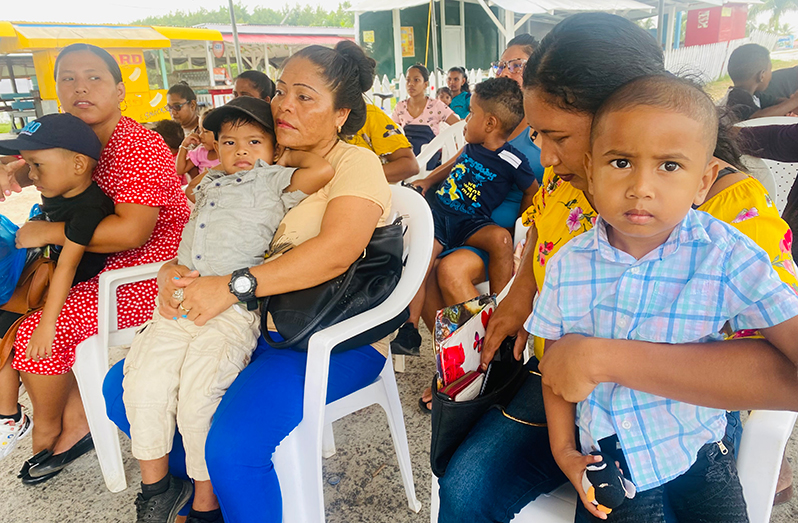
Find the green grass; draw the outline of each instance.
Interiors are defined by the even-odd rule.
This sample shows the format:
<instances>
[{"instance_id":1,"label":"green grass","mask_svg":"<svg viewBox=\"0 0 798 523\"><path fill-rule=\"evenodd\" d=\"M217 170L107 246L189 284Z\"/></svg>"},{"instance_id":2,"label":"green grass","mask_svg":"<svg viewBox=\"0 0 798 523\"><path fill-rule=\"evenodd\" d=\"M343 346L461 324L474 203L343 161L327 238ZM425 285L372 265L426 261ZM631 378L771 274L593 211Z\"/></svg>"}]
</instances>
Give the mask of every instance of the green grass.
<instances>
[{"instance_id":1,"label":"green grass","mask_svg":"<svg viewBox=\"0 0 798 523\"><path fill-rule=\"evenodd\" d=\"M0 122L0 134L4 134L12 132L11 131L11 123L9 122Z\"/></svg>"},{"instance_id":2,"label":"green grass","mask_svg":"<svg viewBox=\"0 0 798 523\"><path fill-rule=\"evenodd\" d=\"M726 92L733 84L729 76L727 75L717 80L705 85L705 90L715 101L719 100L724 96ZM798 65L798 60L791 60L787 61L777 60L772 61L774 71L780 69L791 67Z\"/></svg>"}]
</instances>

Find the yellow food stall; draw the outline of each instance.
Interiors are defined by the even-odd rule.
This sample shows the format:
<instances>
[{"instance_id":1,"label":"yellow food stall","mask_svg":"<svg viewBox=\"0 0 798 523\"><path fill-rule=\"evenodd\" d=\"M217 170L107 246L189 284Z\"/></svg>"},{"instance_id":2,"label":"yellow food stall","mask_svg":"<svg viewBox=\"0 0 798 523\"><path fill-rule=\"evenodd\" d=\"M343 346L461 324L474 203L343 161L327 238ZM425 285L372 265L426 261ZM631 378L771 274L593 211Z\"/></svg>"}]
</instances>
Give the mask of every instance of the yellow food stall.
<instances>
[{"instance_id":1,"label":"yellow food stall","mask_svg":"<svg viewBox=\"0 0 798 523\"><path fill-rule=\"evenodd\" d=\"M208 71L208 87L214 86L212 44L224 40L218 30L198 28L150 27L103 25L49 24L0 21L0 55L12 53L32 53L42 110L46 114L59 111L55 89L54 64L60 50L73 43L88 43L105 49L114 56L120 66L127 93L122 106L123 114L141 122L155 121L169 117L166 107L167 70L163 50L182 44L196 52L204 47L205 53L198 53L205 59ZM150 82L144 53L149 51L156 51L158 59L158 82Z\"/></svg>"}]
</instances>

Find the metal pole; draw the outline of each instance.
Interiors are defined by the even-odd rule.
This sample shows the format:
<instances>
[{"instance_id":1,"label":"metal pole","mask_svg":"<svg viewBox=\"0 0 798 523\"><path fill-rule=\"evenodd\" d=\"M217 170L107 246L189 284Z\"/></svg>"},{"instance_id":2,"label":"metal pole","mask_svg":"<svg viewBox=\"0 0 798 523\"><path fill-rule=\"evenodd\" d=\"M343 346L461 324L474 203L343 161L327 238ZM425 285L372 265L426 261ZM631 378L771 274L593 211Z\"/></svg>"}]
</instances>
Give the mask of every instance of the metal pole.
<instances>
[{"instance_id":1,"label":"metal pole","mask_svg":"<svg viewBox=\"0 0 798 523\"><path fill-rule=\"evenodd\" d=\"M165 57L163 49L159 49L159 57L163 88L164 89L169 90L169 85L168 81L167 70L165 62Z\"/></svg>"},{"instance_id":2,"label":"metal pole","mask_svg":"<svg viewBox=\"0 0 798 523\"><path fill-rule=\"evenodd\" d=\"M403 60L402 51L401 34L400 9L392 9L392 18L394 42L395 73L395 77L398 81L403 72Z\"/></svg>"},{"instance_id":3,"label":"metal pole","mask_svg":"<svg viewBox=\"0 0 798 523\"><path fill-rule=\"evenodd\" d=\"M209 85L215 88L216 84L214 74L214 69L215 63L213 54L211 48L212 44L209 40L205 42L206 52L206 66L208 71L209 77Z\"/></svg>"},{"instance_id":4,"label":"metal pole","mask_svg":"<svg viewBox=\"0 0 798 523\"><path fill-rule=\"evenodd\" d=\"M434 5L434 0L432 0L431 19L432 44L433 58L433 71L438 68L440 63L438 55L437 30L437 26Z\"/></svg>"},{"instance_id":5,"label":"metal pole","mask_svg":"<svg viewBox=\"0 0 798 523\"><path fill-rule=\"evenodd\" d=\"M680 9L677 13L675 26L674 47L677 50L680 46L681 30L683 13Z\"/></svg>"},{"instance_id":6,"label":"metal pole","mask_svg":"<svg viewBox=\"0 0 798 523\"><path fill-rule=\"evenodd\" d=\"M662 39L664 27L663 28L664 18L665 0L658 0L657 29L657 43L662 47Z\"/></svg>"},{"instance_id":7,"label":"metal pole","mask_svg":"<svg viewBox=\"0 0 798 523\"><path fill-rule=\"evenodd\" d=\"M233 0L228 0L232 29L233 36L235 49L237 69L237 75L241 74L242 70L243 62L241 56L240 46L239 41L233 4Z\"/></svg>"}]
</instances>

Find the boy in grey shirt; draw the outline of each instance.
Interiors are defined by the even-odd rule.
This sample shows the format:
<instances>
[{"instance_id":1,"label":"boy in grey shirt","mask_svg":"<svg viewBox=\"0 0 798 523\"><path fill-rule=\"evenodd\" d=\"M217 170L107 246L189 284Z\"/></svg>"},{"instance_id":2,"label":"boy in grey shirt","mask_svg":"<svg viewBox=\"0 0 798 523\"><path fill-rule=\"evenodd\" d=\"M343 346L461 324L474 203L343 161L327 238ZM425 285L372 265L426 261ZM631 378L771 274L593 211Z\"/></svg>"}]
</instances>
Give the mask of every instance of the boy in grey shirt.
<instances>
[{"instance_id":1,"label":"boy in grey shirt","mask_svg":"<svg viewBox=\"0 0 798 523\"><path fill-rule=\"evenodd\" d=\"M166 464L177 424L184 441L187 474L194 480L198 497L213 496L205 458L204 447L212 417L226 390L249 362L259 335L259 317L254 292L256 284L248 268L261 263L278 226L286 212L330 181L334 173L330 164L318 155L285 149L279 156L279 165L273 165L276 148L272 116L268 102L250 97L240 97L206 115L203 127L213 132L223 171L209 170L194 189L196 205L184 230L178 252L178 263L197 271L202 276L233 274L230 291L247 305L235 304L200 327L188 320L181 302L182 318L166 319L156 310L153 317L135 337L124 366L123 397L131 429L132 452L148 472ZM167 474L155 483L142 483L142 492L136 500L138 521L171 523L192 494L192 483Z\"/></svg>"}]
</instances>

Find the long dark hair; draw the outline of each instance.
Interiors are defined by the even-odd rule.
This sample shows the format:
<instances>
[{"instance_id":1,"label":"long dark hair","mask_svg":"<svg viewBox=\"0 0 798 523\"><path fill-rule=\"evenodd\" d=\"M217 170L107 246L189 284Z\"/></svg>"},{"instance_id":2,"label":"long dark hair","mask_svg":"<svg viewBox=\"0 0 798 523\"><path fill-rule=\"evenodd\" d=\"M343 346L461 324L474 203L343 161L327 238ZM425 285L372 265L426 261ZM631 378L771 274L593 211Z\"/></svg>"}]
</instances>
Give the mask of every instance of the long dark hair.
<instances>
[{"instance_id":1,"label":"long dark hair","mask_svg":"<svg viewBox=\"0 0 798 523\"><path fill-rule=\"evenodd\" d=\"M665 72L662 48L650 34L634 23L620 16L599 12L576 14L557 24L542 40L527 62L523 75L523 88L541 90L563 109L579 112L594 114L607 97L619 87L635 78Z\"/></svg>"},{"instance_id":2,"label":"long dark hair","mask_svg":"<svg viewBox=\"0 0 798 523\"><path fill-rule=\"evenodd\" d=\"M411 65L408 69L408 74L411 69L416 69L422 77L425 83L429 81L429 72L423 64L418 63Z\"/></svg>"},{"instance_id":3,"label":"long dark hair","mask_svg":"<svg viewBox=\"0 0 798 523\"><path fill-rule=\"evenodd\" d=\"M103 60L114 80L116 84L123 83L123 77L119 65L110 53L104 49L90 44L82 43L74 43L62 49L55 61L54 70L54 78L57 82L59 66L63 57L74 52L88 51L94 54Z\"/></svg>"},{"instance_id":4,"label":"long dark hair","mask_svg":"<svg viewBox=\"0 0 798 523\"><path fill-rule=\"evenodd\" d=\"M249 70L243 72L236 77L236 80L243 79L250 81L259 93L261 99L265 99L268 97L270 99L274 97L276 89L275 84L266 74L255 70Z\"/></svg>"},{"instance_id":5,"label":"long dark hair","mask_svg":"<svg viewBox=\"0 0 798 523\"><path fill-rule=\"evenodd\" d=\"M179 96L187 101L187 102L196 101L197 99L196 95L192 88L184 81L180 81L180 82L170 87L171 88L167 91L167 95L175 95Z\"/></svg>"},{"instance_id":6,"label":"long dark hair","mask_svg":"<svg viewBox=\"0 0 798 523\"><path fill-rule=\"evenodd\" d=\"M362 128L366 121L366 103L362 95L372 87L376 64L375 60L367 56L363 50L352 41L346 40L340 42L332 49L318 45L311 45L294 54L289 61L297 57L306 58L318 66L328 85L333 94L333 105L335 110L344 109L350 110L347 120L341 128L340 135L353 135Z\"/></svg>"},{"instance_id":7,"label":"long dark hair","mask_svg":"<svg viewBox=\"0 0 798 523\"><path fill-rule=\"evenodd\" d=\"M468 82L468 77L465 68L461 67L453 67L448 70L449 73L454 72L460 73L464 77L464 82L461 88L461 92L469 93L470 89Z\"/></svg>"}]
</instances>

